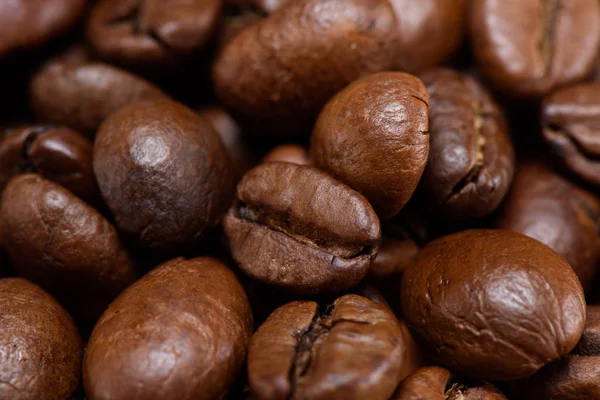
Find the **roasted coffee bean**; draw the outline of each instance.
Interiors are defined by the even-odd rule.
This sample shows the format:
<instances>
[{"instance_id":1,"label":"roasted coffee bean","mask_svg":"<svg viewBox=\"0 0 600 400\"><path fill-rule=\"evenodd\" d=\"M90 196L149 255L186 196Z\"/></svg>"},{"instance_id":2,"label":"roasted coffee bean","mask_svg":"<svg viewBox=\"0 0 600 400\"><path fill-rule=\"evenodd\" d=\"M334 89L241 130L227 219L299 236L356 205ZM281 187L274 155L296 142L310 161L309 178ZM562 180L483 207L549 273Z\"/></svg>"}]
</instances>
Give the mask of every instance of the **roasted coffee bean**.
<instances>
[{"instance_id":1,"label":"roasted coffee bean","mask_svg":"<svg viewBox=\"0 0 600 400\"><path fill-rule=\"evenodd\" d=\"M93 171L92 164L93 147L91 142L69 128L49 125L28 125L5 131L4 137L0 138L0 194L13 176L28 172L34 172L65 187L74 194L92 204L96 204L100 201L100 197Z\"/></svg>"},{"instance_id":2,"label":"roasted coffee bean","mask_svg":"<svg viewBox=\"0 0 600 400\"><path fill-rule=\"evenodd\" d=\"M600 186L600 82L572 86L554 93L544 101L542 121L543 125L543 134L554 156L558 159L574 174L585 181L596 186Z\"/></svg>"},{"instance_id":3,"label":"roasted coffee bean","mask_svg":"<svg viewBox=\"0 0 600 400\"><path fill-rule=\"evenodd\" d=\"M421 78L427 87L430 101L429 129L430 133L430 150L428 162L420 185L429 210L447 219L462 220L477 218L488 215L496 209L508 191L513 178L515 167L515 156L502 111L484 87L472 77L447 69L436 69L423 74Z\"/></svg>"},{"instance_id":4,"label":"roasted coffee bean","mask_svg":"<svg viewBox=\"0 0 600 400\"><path fill-rule=\"evenodd\" d=\"M417 342L424 345L432 358L459 373L486 380L508 380L528 377L546 364L567 354L576 346L584 327L585 319L585 302L582 288L575 274L566 261L552 250L538 241L516 233L497 230L474 230L453 234L433 241L420 252L415 263L405 270L402 282L401 297L403 315Z\"/></svg>"},{"instance_id":5,"label":"roasted coffee bean","mask_svg":"<svg viewBox=\"0 0 600 400\"><path fill-rule=\"evenodd\" d=\"M547 366L529 379L516 382L509 386L511 397L517 400L544 399L569 400L583 400L600 398L600 306L588 306L586 324L579 344L570 355Z\"/></svg>"},{"instance_id":6,"label":"roasted coffee bean","mask_svg":"<svg viewBox=\"0 0 600 400\"><path fill-rule=\"evenodd\" d=\"M367 200L358 193L316 168L289 163L266 163L258 166L248 172L237 187L236 200L223 221L223 226L229 240L232 256L244 272L253 278L270 285L300 294L338 293L356 286L365 275L377 252L380 239L379 220Z\"/></svg>"},{"instance_id":7,"label":"roasted coffee bean","mask_svg":"<svg viewBox=\"0 0 600 400\"><path fill-rule=\"evenodd\" d=\"M339 90L358 77L392 68L397 46L397 25L393 10L388 1L382 0L308 0L290 2L265 19L242 30L227 43L216 59L213 70L213 81L218 97L240 117L257 125L260 133L281 136L307 132L321 107Z\"/></svg>"},{"instance_id":8,"label":"roasted coffee bean","mask_svg":"<svg viewBox=\"0 0 600 400\"><path fill-rule=\"evenodd\" d=\"M380 217L384 219L394 216L405 206L416 188L427 162L429 150L429 136L428 127L429 105L428 94L422 82L414 76L398 72L387 72L368 76L356 81L340 92L328 102L318 118L313 134L310 151L312 159L317 167L323 169L361 193L369 200Z\"/></svg>"},{"instance_id":9,"label":"roasted coffee bean","mask_svg":"<svg viewBox=\"0 0 600 400\"><path fill-rule=\"evenodd\" d=\"M87 346L84 362L84 384L88 400L107 399L120 400L157 398L184 400L219 399L223 398L244 362L247 347L252 331L252 312L243 289L233 273L217 260L209 258L186 260L179 258L161 265L131 286L109 307L96 326Z\"/></svg>"},{"instance_id":10,"label":"roasted coffee bean","mask_svg":"<svg viewBox=\"0 0 600 400\"><path fill-rule=\"evenodd\" d=\"M580 188L563 178L542 162L530 160L521 164L517 172L514 184L497 219L497 227L520 233L538 240L559 253L571 266L579 278L586 292L590 291L600 266L600 198Z\"/></svg>"},{"instance_id":11,"label":"roasted coffee bean","mask_svg":"<svg viewBox=\"0 0 600 400\"><path fill-rule=\"evenodd\" d=\"M119 229L139 242L142 246L160 251L173 251L194 244L216 225L230 204L233 180L229 159L218 135L207 122L185 106L169 100L136 103L125 107L105 120L99 129L94 148L94 169L102 195L113 214Z\"/></svg>"},{"instance_id":12,"label":"roasted coffee bean","mask_svg":"<svg viewBox=\"0 0 600 400\"><path fill-rule=\"evenodd\" d=\"M134 67L153 68L167 67L179 65L196 54L205 47L216 28L222 4L222 0L102 0L96 3L90 14L86 29L86 38L101 58L118 64Z\"/></svg>"},{"instance_id":13,"label":"roasted coffee bean","mask_svg":"<svg viewBox=\"0 0 600 400\"><path fill-rule=\"evenodd\" d=\"M248 375L253 398L257 400L300 399L389 399L400 380L400 373L405 349L401 332L396 317L385 307L360 296L346 295L339 298L330 306L320 308L317 303L308 301L296 301L283 306L274 311L252 338L248 352Z\"/></svg>"},{"instance_id":14,"label":"roasted coffee bean","mask_svg":"<svg viewBox=\"0 0 600 400\"><path fill-rule=\"evenodd\" d=\"M489 383L474 381L470 381L466 382L452 376L451 372L444 368L440 367L425 367L415 372L403 381L397 391L391 400L506 400L506 398L499 390Z\"/></svg>"},{"instance_id":15,"label":"roasted coffee bean","mask_svg":"<svg viewBox=\"0 0 600 400\"><path fill-rule=\"evenodd\" d=\"M62 35L74 25L84 13L86 0L5 0L0 5L0 58L16 51L35 48L58 36Z\"/></svg>"},{"instance_id":16,"label":"roasted coffee bean","mask_svg":"<svg viewBox=\"0 0 600 400\"><path fill-rule=\"evenodd\" d=\"M395 69L412 73L418 73L443 61L456 52L463 40L465 34L467 22L467 7L468 1L464 0L390 0L398 20L398 33L400 41L395 64Z\"/></svg>"},{"instance_id":17,"label":"roasted coffee bean","mask_svg":"<svg viewBox=\"0 0 600 400\"><path fill-rule=\"evenodd\" d=\"M198 114L207 121L219 135L223 144L226 149L230 159L234 173L236 182L240 180L245 173L250 169L252 165L253 157L244 138L242 129L236 122L223 108L217 107L204 107L198 110Z\"/></svg>"},{"instance_id":18,"label":"roasted coffee bean","mask_svg":"<svg viewBox=\"0 0 600 400\"><path fill-rule=\"evenodd\" d=\"M414 260L419 250L419 246L411 239L407 237L403 239L395 239L383 235L378 253L369 270L369 275L374 278L383 280L388 279L402 273Z\"/></svg>"},{"instance_id":19,"label":"roasted coffee bean","mask_svg":"<svg viewBox=\"0 0 600 400\"><path fill-rule=\"evenodd\" d=\"M62 187L33 174L27 174L14 178L3 193L0 211L0 227L7 251L18 274L37 283L52 294L71 311L77 319L94 322L117 295L136 279L137 271L136 265L117 236L115 228L94 209Z\"/></svg>"},{"instance_id":20,"label":"roasted coffee bean","mask_svg":"<svg viewBox=\"0 0 600 400\"><path fill-rule=\"evenodd\" d=\"M20 278L0 278L0 327L0 395L1 399L22 400L38 399L43 400L59 400L70 399L80 385L81 363L83 352L82 343L75 325L65 310L49 295L36 285Z\"/></svg>"},{"instance_id":21,"label":"roasted coffee bean","mask_svg":"<svg viewBox=\"0 0 600 400\"><path fill-rule=\"evenodd\" d=\"M481 73L492 83L495 88L510 95L533 99L542 97L557 88L583 79L593 71L600 43L600 4L595 0L479 0L471 2L470 21L472 48Z\"/></svg>"},{"instance_id":22,"label":"roasted coffee bean","mask_svg":"<svg viewBox=\"0 0 600 400\"><path fill-rule=\"evenodd\" d=\"M305 147L298 145L289 144L287 145L279 145L273 149L263 157L262 162L286 162L293 163L301 165L310 165L311 163L309 158L308 151Z\"/></svg>"},{"instance_id":23,"label":"roasted coffee bean","mask_svg":"<svg viewBox=\"0 0 600 400\"><path fill-rule=\"evenodd\" d=\"M140 100L162 98L167 96L160 89L144 79L118 68L98 62L86 61L81 57L68 53L50 61L34 74L30 83L30 94L32 106L39 117L45 120L67 125L91 136L95 135L97 129L104 119L124 106Z\"/></svg>"}]
</instances>

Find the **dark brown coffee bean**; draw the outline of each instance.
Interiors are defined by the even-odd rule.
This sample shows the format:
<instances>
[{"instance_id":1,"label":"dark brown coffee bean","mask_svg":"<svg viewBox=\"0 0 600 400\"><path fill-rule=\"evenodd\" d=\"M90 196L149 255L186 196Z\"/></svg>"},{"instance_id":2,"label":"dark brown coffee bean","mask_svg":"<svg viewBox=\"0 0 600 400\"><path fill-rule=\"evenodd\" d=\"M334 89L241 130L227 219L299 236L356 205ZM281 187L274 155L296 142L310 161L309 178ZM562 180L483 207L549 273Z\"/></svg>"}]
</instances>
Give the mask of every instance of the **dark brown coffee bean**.
<instances>
[{"instance_id":1,"label":"dark brown coffee bean","mask_svg":"<svg viewBox=\"0 0 600 400\"><path fill-rule=\"evenodd\" d=\"M380 239L379 220L367 200L352 189L313 167L287 163L265 163L249 171L238 185L236 201L225 217L223 225L229 241L232 255L242 270L254 279L297 293L307 294L340 292L356 286L365 275L377 252Z\"/></svg>"},{"instance_id":2,"label":"dark brown coffee bean","mask_svg":"<svg viewBox=\"0 0 600 400\"><path fill-rule=\"evenodd\" d=\"M481 72L497 89L511 95L529 98L540 98L558 87L581 80L593 71L600 43L600 4L595 0L480 0L471 2L470 25L473 51Z\"/></svg>"},{"instance_id":3,"label":"dark brown coffee bean","mask_svg":"<svg viewBox=\"0 0 600 400\"><path fill-rule=\"evenodd\" d=\"M395 69L412 73L418 73L443 61L456 52L463 40L465 34L467 22L467 0L390 0L398 20L398 32L400 43L395 64Z\"/></svg>"},{"instance_id":4,"label":"dark brown coffee bean","mask_svg":"<svg viewBox=\"0 0 600 400\"><path fill-rule=\"evenodd\" d=\"M38 399L49 400L59 400L70 399L80 385L81 363L83 352L82 343L75 325L65 310L49 295L36 285L20 278L0 278L0 302L1 306L0 319L0 391L1 399L22 400Z\"/></svg>"},{"instance_id":5,"label":"dark brown coffee bean","mask_svg":"<svg viewBox=\"0 0 600 400\"><path fill-rule=\"evenodd\" d=\"M304 131L312 125L315 116L330 97L350 82L361 76L391 68L395 57L394 51L397 47L396 20L391 5L386 0L308 0L290 2L265 19L244 29L229 41L215 61L213 72L213 80L218 97L239 116L258 124L259 132L281 136Z\"/></svg>"},{"instance_id":6,"label":"dark brown coffee bean","mask_svg":"<svg viewBox=\"0 0 600 400\"><path fill-rule=\"evenodd\" d=\"M247 144L244 139L243 133L241 128L236 122L223 108L217 107L204 107L198 110L198 114L208 122L219 135L223 144L226 149L232 164L236 182L240 180L245 173L251 168L253 158Z\"/></svg>"},{"instance_id":7,"label":"dark brown coffee bean","mask_svg":"<svg viewBox=\"0 0 600 400\"><path fill-rule=\"evenodd\" d=\"M556 92L544 101L542 121L543 125L543 135L554 155L574 174L592 185L600 186L600 82L573 86Z\"/></svg>"},{"instance_id":8,"label":"dark brown coffee bean","mask_svg":"<svg viewBox=\"0 0 600 400\"><path fill-rule=\"evenodd\" d=\"M252 331L252 313L244 290L233 273L217 260L209 258L197 258L192 260L176 259L159 266L126 290L106 311L96 326L89 341L84 360L84 384L88 400L111 398L115 400L159 398L165 400L175 399L180 400L223 399L243 363Z\"/></svg>"},{"instance_id":9,"label":"dark brown coffee bean","mask_svg":"<svg viewBox=\"0 0 600 400\"><path fill-rule=\"evenodd\" d=\"M415 372L403 381L397 391L391 400L506 400L506 398L499 390L489 383L474 381L464 382L454 377L447 369L439 367L425 367Z\"/></svg>"},{"instance_id":10,"label":"dark brown coffee bean","mask_svg":"<svg viewBox=\"0 0 600 400\"><path fill-rule=\"evenodd\" d=\"M403 380L417 370L426 366L430 363L412 336L406 324L403 320L399 321L405 347L405 351L400 374L401 380Z\"/></svg>"},{"instance_id":11,"label":"dark brown coffee bean","mask_svg":"<svg viewBox=\"0 0 600 400\"><path fill-rule=\"evenodd\" d=\"M229 206L233 184L229 159L218 135L207 122L185 106L169 100L137 103L125 107L108 118L99 129L94 148L94 169L102 195L114 216L118 227L127 235L136 239L142 246L160 251L172 251L197 243L200 238L217 225L222 215Z\"/></svg>"},{"instance_id":12,"label":"dark brown coffee bean","mask_svg":"<svg viewBox=\"0 0 600 400\"><path fill-rule=\"evenodd\" d=\"M310 151L312 159L317 167L323 169L361 193L368 199L382 219L393 217L405 206L416 188L427 162L429 150L429 135L428 128L429 106L428 94L422 82L414 76L397 72L372 74L356 81L340 92L328 102L318 118L313 134Z\"/></svg>"},{"instance_id":13,"label":"dark brown coffee bean","mask_svg":"<svg viewBox=\"0 0 600 400\"><path fill-rule=\"evenodd\" d=\"M497 227L520 233L538 240L559 253L571 266L579 278L586 292L592 289L592 285L600 266L600 198L576 186L559 175L543 163L536 161L527 161L520 164L513 186L497 219Z\"/></svg>"},{"instance_id":14,"label":"dark brown coffee bean","mask_svg":"<svg viewBox=\"0 0 600 400\"><path fill-rule=\"evenodd\" d=\"M305 147L298 145L289 144L287 145L279 145L273 149L263 157L262 162L286 162L293 163L301 165L310 165L311 163L309 158L308 151Z\"/></svg>"},{"instance_id":15,"label":"dark brown coffee bean","mask_svg":"<svg viewBox=\"0 0 600 400\"><path fill-rule=\"evenodd\" d=\"M447 219L462 220L477 218L488 215L496 209L506 194L511 184L515 168L515 156L502 111L484 87L472 77L447 69L434 69L420 76L429 91L430 107L429 127L430 135L430 151L428 161L421 184L423 195L429 206L429 210Z\"/></svg>"},{"instance_id":16,"label":"dark brown coffee bean","mask_svg":"<svg viewBox=\"0 0 600 400\"><path fill-rule=\"evenodd\" d=\"M387 236L383 236L381 242L378 253L369 270L369 275L374 278L384 280L392 278L402 273L414 260L419 251L419 247L413 240L408 237L401 239L395 239Z\"/></svg>"},{"instance_id":17,"label":"dark brown coffee bean","mask_svg":"<svg viewBox=\"0 0 600 400\"><path fill-rule=\"evenodd\" d=\"M433 241L420 252L415 263L405 270L402 283L401 298L403 315L416 340L426 346L429 355L456 372L485 380L508 380L528 377L546 364L567 354L576 346L584 327L585 319L585 300L579 281L567 262L551 249L535 240L519 234L500 230L474 230L453 234Z\"/></svg>"},{"instance_id":18,"label":"dark brown coffee bean","mask_svg":"<svg viewBox=\"0 0 600 400\"><path fill-rule=\"evenodd\" d=\"M18 50L35 48L64 33L74 25L84 13L86 0L5 0L0 5L0 58Z\"/></svg>"},{"instance_id":19,"label":"dark brown coffee bean","mask_svg":"<svg viewBox=\"0 0 600 400\"><path fill-rule=\"evenodd\" d=\"M100 197L93 171L92 164L93 147L91 142L69 128L44 125L30 125L7 130L3 138L0 138L0 194L6 186L11 178L21 173L34 172L63 186L77 196L92 204L98 204Z\"/></svg>"},{"instance_id":20,"label":"dark brown coffee bean","mask_svg":"<svg viewBox=\"0 0 600 400\"><path fill-rule=\"evenodd\" d=\"M140 100L162 98L167 97L160 89L144 79L118 68L97 62L84 62L81 57L73 57L70 52L49 62L34 74L30 83L30 94L32 106L39 117L45 120L67 125L91 136L95 135L97 129L104 119L124 106Z\"/></svg>"},{"instance_id":21,"label":"dark brown coffee bean","mask_svg":"<svg viewBox=\"0 0 600 400\"><path fill-rule=\"evenodd\" d=\"M252 338L248 352L248 375L253 398L257 400L298 399L361 399L388 400L399 382L404 350L403 338L396 317L385 307L357 295L346 295L337 299L331 306L320 308L315 302L297 301L285 305L274 311Z\"/></svg>"},{"instance_id":22,"label":"dark brown coffee bean","mask_svg":"<svg viewBox=\"0 0 600 400\"><path fill-rule=\"evenodd\" d=\"M94 209L62 187L44 179L37 175L27 174L13 179L3 193L0 211L0 226L7 250L18 273L42 286L60 300L73 314L76 318L94 322L117 295L136 279L137 268L118 237L115 228Z\"/></svg>"},{"instance_id":23,"label":"dark brown coffee bean","mask_svg":"<svg viewBox=\"0 0 600 400\"><path fill-rule=\"evenodd\" d=\"M94 49L102 58L118 64L146 68L179 65L203 49L216 29L222 2L221 0L103 0L96 3L90 14L86 29L86 37Z\"/></svg>"}]
</instances>

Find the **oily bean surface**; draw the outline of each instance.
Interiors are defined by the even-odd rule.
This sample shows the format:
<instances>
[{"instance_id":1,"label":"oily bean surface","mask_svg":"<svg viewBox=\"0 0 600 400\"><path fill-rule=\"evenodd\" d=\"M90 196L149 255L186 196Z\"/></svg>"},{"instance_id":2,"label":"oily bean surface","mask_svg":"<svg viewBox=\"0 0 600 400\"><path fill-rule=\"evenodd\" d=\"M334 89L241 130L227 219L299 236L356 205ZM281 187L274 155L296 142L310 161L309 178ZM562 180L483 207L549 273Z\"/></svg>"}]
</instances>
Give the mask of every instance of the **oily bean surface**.
<instances>
[{"instance_id":1,"label":"oily bean surface","mask_svg":"<svg viewBox=\"0 0 600 400\"><path fill-rule=\"evenodd\" d=\"M225 217L223 226L228 238L232 255L244 273L264 283L297 293L310 294L340 292L355 287L365 275L377 251L380 239L379 220L366 199L352 189L313 167L278 162L262 164L248 172L237 187L236 201Z\"/></svg>"}]
</instances>

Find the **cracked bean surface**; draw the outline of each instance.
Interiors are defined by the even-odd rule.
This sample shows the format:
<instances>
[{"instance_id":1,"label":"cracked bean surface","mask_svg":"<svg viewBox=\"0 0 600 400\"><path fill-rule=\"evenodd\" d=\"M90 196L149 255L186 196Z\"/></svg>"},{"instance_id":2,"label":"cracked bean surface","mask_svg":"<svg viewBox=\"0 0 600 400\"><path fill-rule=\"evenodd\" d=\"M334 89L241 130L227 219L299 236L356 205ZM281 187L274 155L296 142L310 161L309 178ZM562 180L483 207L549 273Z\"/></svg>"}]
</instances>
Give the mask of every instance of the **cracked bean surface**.
<instances>
[{"instance_id":1,"label":"cracked bean surface","mask_svg":"<svg viewBox=\"0 0 600 400\"><path fill-rule=\"evenodd\" d=\"M428 90L430 102L429 128L430 132L430 151L428 161L420 184L427 202L431 210L448 219L461 220L483 217L494 211L507 193L513 178L515 167L515 156L502 111L485 88L475 78L447 69L434 69L420 76Z\"/></svg>"},{"instance_id":2,"label":"cracked bean surface","mask_svg":"<svg viewBox=\"0 0 600 400\"><path fill-rule=\"evenodd\" d=\"M585 302L582 288L577 277L566 261L555 252L538 241L516 233L498 230L472 230L454 234L434 240L420 252L415 262L405 270L401 290L402 309L407 325L417 341L426 348L431 357L456 372L485 380L506 380L526 378L550 362L567 354L577 345L585 324Z\"/></svg>"},{"instance_id":3,"label":"cracked bean surface","mask_svg":"<svg viewBox=\"0 0 600 400\"><path fill-rule=\"evenodd\" d=\"M264 283L302 294L338 293L356 286L365 275L377 252L381 234L378 218L367 200L357 192L316 168L283 162L274 162L259 165L247 173L237 187L236 200L224 219L223 226L228 239L232 255L242 270L250 276Z\"/></svg>"},{"instance_id":4,"label":"cracked bean surface","mask_svg":"<svg viewBox=\"0 0 600 400\"><path fill-rule=\"evenodd\" d=\"M401 369L405 356L405 344L397 319L387 307L357 295L344 295L328 306L321 306L311 301L295 301L276 309L253 336L249 346L248 363L249 382L254 398L260 400L344 399L348 400L357 399L388 400L401 379Z\"/></svg>"},{"instance_id":5,"label":"cracked bean surface","mask_svg":"<svg viewBox=\"0 0 600 400\"><path fill-rule=\"evenodd\" d=\"M310 154L315 166L324 170L362 194L370 201L380 218L385 219L393 217L404 207L413 194L425 168L429 152L429 98L426 88L418 78L402 72L384 72L367 76L354 82L334 96L323 109L317 120L311 141Z\"/></svg>"}]
</instances>

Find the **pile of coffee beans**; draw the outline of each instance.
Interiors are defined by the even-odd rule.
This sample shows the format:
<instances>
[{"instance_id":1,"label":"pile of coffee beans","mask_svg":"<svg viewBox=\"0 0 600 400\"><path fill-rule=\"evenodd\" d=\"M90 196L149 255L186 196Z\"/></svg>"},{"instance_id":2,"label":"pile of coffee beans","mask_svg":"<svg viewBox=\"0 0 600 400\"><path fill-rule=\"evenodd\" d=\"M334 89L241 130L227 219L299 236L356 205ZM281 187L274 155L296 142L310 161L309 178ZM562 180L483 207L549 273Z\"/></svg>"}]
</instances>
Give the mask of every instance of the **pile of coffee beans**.
<instances>
[{"instance_id":1,"label":"pile of coffee beans","mask_svg":"<svg viewBox=\"0 0 600 400\"><path fill-rule=\"evenodd\" d=\"M600 400L600 2L596 0L0 0L0 400Z\"/></svg>"}]
</instances>

